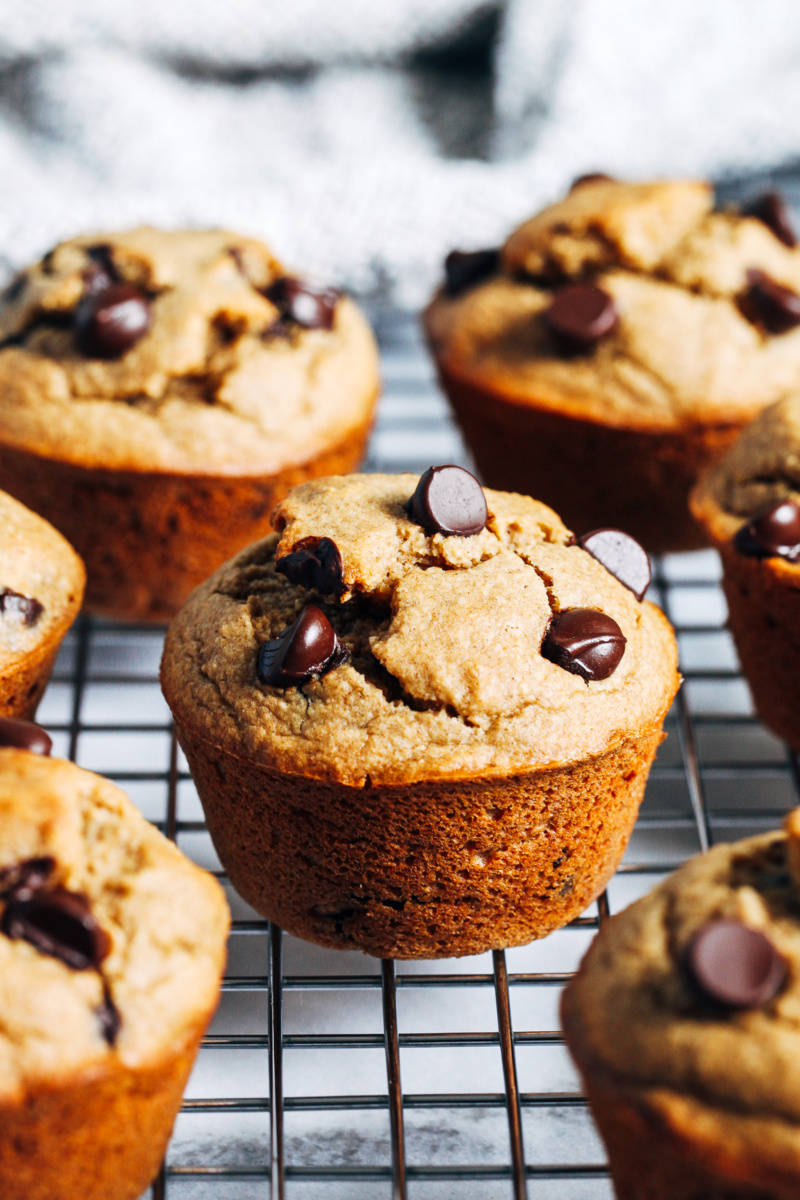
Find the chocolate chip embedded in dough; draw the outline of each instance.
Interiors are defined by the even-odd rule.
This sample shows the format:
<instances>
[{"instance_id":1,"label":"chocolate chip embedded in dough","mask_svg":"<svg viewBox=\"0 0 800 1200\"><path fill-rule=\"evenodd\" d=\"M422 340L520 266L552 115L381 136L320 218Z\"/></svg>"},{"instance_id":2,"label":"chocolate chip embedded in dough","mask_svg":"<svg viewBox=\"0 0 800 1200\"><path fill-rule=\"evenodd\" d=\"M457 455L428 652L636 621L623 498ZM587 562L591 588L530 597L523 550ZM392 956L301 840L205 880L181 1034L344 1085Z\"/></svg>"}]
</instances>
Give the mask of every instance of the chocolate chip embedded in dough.
<instances>
[{"instance_id":1,"label":"chocolate chip embedded in dough","mask_svg":"<svg viewBox=\"0 0 800 1200\"><path fill-rule=\"evenodd\" d=\"M26 750L32 753L44 756L50 755L52 748L52 740L43 728L35 723L19 719L5 718L0 718L0 748L14 748Z\"/></svg>"},{"instance_id":2,"label":"chocolate chip embedded in dough","mask_svg":"<svg viewBox=\"0 0 800 1200\"><path fill-rule=\"evenodd\" d=\"M103 1003L95 1010L100 1028L101 1034L109 1046L113 1047L116 1043L122 1023L121 1015L114 1002L106 982L104 980L104 990Z\"/></svg>"},{"instance_id":3,"label":"chocolate chip embedded in dough","mask_svg":"<svg viewBox=\"0 0 800 1200\"><path fill-rule=\"evenodd\" d=\"M542 316L550 332L564 349L575 352L590 349L613 330L618 320L618 314L613 298L603 289L594 284L566 284L555 292L551 303Z\"/></svg>"},{"instance_id":4,"label":"chocolate chip embedded in dough","mask_svg":"<svg viewBox=\"0 0 800 1200\"><path fill-rule=\"evenodd\" d=\"M26 596L8 588L3 588L0 592L0 613L4 616L18 617L24 625L29 626L35 625L44 610L40 601Z\"/></svg>"},{"instance_id":5,"label":"chocolate chip embedded in dough","mask_svg":"<svg viewBox=\"0 0 800 1200\"><path fill-rule=\"evenodd\" d=\"M781 557L791 562L800 561L800 506L788 500L771 505L753 518L739 529L734 537L734 547L742 554L753 557Z\"/></svg>"},{"instance_id":6,"label":"chocolate chip embedded in dough","mask_svg":"<svg viewBox=\"0 0 800 1200\"><path fill-rule=\"evenodd\" d=\"M442 465L428 468L420 478L414 493L405 505L407 514L429 533L441 533L448 536L473 536L485 529L488 513L484 492L478 480L468 471L456 465Z\"/></svg>"},{"instance_id":7,"label":"chocolate chip embedded in dough","mask_svg":"<svg viewBox=\"0 0 800 1200\"><path fill-rule=\"evenodd\" d=\"M119 358L134 346L149 330L152 319L151 305L147 296L136 286L124 283L116 283L97 291L85 295L76 308L73 321L75 341L78 348L85 356L105 359Z\"/></svg>"},{"instance_id":8,"label":"chocolate chip embedded in dough","mask_svg":"<svg viewBox=\"0 0 800 1200\"><path fill-rule=\"evenodd\" d=\"M747 290L740 298L740 304L747 318L762 323L770 333L777 334L785 333L800 325L800 294L779 283L764 272L756 268L747 270Z\"/></svg>"},{"instance_id":9,"label":"chocolate chip embedded in dough","mask_svg":"<svg viewBox=\"0 0 800 1200\"><path fill-rule=\"evenodd\" d=\"M570 192L586 184L601 182L616 182L614 177L602 172L589 172L578 176L574 179L570 187Z\"/></svg>"},{"instance_id":10,"label":"chocolate chip embedded in dough","mask_svg":"<svg viewBox=\"0 0 800 1200\"><path fill-rule=\"evenodd\" d=\"M92 914L87 897L58 886L50 890L37 892L27 899L12 894L0 917L0 931L13 940L25 940L42 953L58 959L74 970L98 968L110 950L111 943L108 934L101 928Z\"/></svg>"},{"instance_id":11,"label":"chocolate chip embedded in dough","mask_svg":"<svg viewBox=\"0 0 800 1200\"><path fill-rule=\"evenodd\" d=\"M758 197L746 205L742 210L743 214L757 219L767 226L780 241L789 248L794 248L797 244L797 239L788 207L784 198L779 192L771 191Z\"/></svg>"},{"instance_id":12,"label":"chocolate chip embedded in dough","mask_svg":"<svg viewBox=\"0 0 800 1200\"><path fill-rule=\"evenodd\" d=\"M324 594L342 595L345 590L341 555L335 542L331 538L310 536L300 540L292 546L291 551L276 560L275 570L283 575L293 584L307 588L312 588Z\"/></svg>"},{"instance_id":13,"label":"chocolate chip embedded in dough","mask_svg":"<svg viewBox=\"0 0 800 1200\"><path fill-rule=\"evenodd\" d=\"M616 578L634 594L639 602L643 599L651 580L651 571L649 558L645 550L634 538L620 530L608 528L601 528L585 534L578 539L578 544L595 558Z\"/></svg>"},{"instance_id":14,"label":"chocolate chip embedded in dough","mask_svg":"<svg viewBox=\"0 0 800 1200\"><path fill-rule=\"evenodd\" d=\"M100 293L119 281L118 275L113 262L110 244L99 244L88 248L87 255L90 261L83 273L84 285L84 297Z\"/></svg>"},{"instance_id":15,"label":"chocolate chip embedded in dough","mask_svg":"<svg viewBox=\"0 0 800 1200\"><path fill-rule=\"evenodd\" d=\"M626 640L617 622L605 613L588 608L576 608L562 611L553 617L546 631L541 650L543 656L568 672L578 675L588 682L604 680L614 673L624 654Z\"/></svg>"},{"instance_id":16,"label":"chocolate chip embedded in dough","mask_svg":"<svg viewBox=\"0 0 800 1200\"><path fill-rule=\"evenodd\" d=\"M780 990L786 978L786 963L769 936L734 919L720 918L709 922L697 932L687 948L686 964L691 980L704 997L727 1009L752 1009L768 1003Z\"/></svg>"},{"instance_id":17,"label":"chocolate chip embedded in dough","mask_svg":"<svg viewBox=\"0 0 800 1200\"><path fill-rule=\"evenodd\" d=\"M56 868L56 860L50 856L42 856L15 863L0 869L0 898L4 899L10 896L20 899L28 899L37 892L49 888Z\"/></svg>"},{"instance_id":18,"label":"chocolate chip embedded in dough","mask_svg":"<svg viewBox=\"0 0 800 1200\"><path fill-rule=\"evenodd\" d=\"M315 605L306 605L294 623L277 638L262 645L258 655L257 672L262 683L283 688L300 685L340 665L347 656L346 650L339 642L331 625L323 611Z\"/></svg>"},{"instance_id":19,"label":"chocolate chip embedded in dough","mask_svg":"<svg viewBox=\"0 0 800 1200\"><path fill-rule=\"evenodd\" d=\"M479 251L466 252L454 250L449 253L445 260L446 291L451 296L456 296L475 284L496 273L500 260L499 249L484 249Z\"/></svg>"},{"instance_id":20,"label":"chocolate chip embedded in dough","mask_svg":"<svg viewBox=\"0 0 800 1200\"><path fill-rule=\"evenodd\" d=\"M304 328L329 330L333 328L335 309L342 295L336 288L317 288L297 278L286 276L273 282L265 291L265 295L279 310L283 319L292 321Z\"/></svg>"}]
</instances>

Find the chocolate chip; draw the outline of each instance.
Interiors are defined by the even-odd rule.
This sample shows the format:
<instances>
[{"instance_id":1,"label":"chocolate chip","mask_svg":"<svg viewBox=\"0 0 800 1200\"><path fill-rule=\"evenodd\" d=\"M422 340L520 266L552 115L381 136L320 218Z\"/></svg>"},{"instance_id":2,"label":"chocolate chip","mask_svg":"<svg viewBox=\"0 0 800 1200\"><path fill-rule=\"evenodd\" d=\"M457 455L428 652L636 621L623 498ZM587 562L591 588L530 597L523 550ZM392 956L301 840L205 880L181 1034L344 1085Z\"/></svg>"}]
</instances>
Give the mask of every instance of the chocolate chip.
<instances>
[{"instance_id":1,"label":"chocolate chip","mask_svg":"<svg viewBox=\"0 0 800 1200\"><path fill-rule=\"evenodd\" d=\"M111 996L107 983L104 980L104 994L103 1003L95 1010L98 1020L101 1034L109 1046L113 1047L116 1043L122 1022L121 1016Z\"/></svg>"},{"instance_id":2,"label":"chocolate chip","mask_svg":"<svg viewBox=\"0 0 800 1200\"><path fill-rule=\"evenodd\" d=\"M104 359L113 359L122 356L148 332L152 318L151 305L146 295L133 284L115 283L96 292L89 292L80 302L75 311L73 323L75 340L79 350L87 356Z\"/></svg>"},{"instance_id":3,"label":"chocolate chip","mask_svg":"<svg viewBox=\"0 0 800 1200\"><path fill-rule=\"evenodd\" d=\"M541 648L542 656L571 673L578 675L588 682L606 679L616 670L624 654L626 640L617 622L605 613L592 609L576 608L562 611L553 617L547 630Z\"/></svg>"},{"instance_id":4,"label":"chocolate chip","mask_svg":"<svg viewBox=\"0 0 800 1200\"><path fill-rule=\"evenodd\" d=\"M0 717L0 747L10 747L26 750L32 753L44 756L50 755L52 748L52 740L43 728L35 723L24 720Z\"/></svg>"},{"instance_id":5,"label":"chocolate chip","mask_svg":"<svg viewBox=\"0 0 800 1200\"><path fill-rule=\"evenodd\" d=\"M741 528L734 537L734 546L742 554L753 557L765 557L778 556L792 562L800 560L800 507L792 501L784 501L772 505L758 514Z\"/></svg>"},{"instance_id":6,"label":"chocolate chip","mask_svg":"<svg viewBox=\"0 0 800 1200\"><path fill-rule=\"evenodd\" d=\"M446 290L450 296L454 296L495 273L499 268L500 256L498 249L485 249L471 252L453 250L446 256L445 263Z\"/></svg>"},{"instance_id":7,"label":"chocolate chip","mask_svg":"<svg viewBox=\"0 0 800 1200\"><path fill-rule=\"evenodd\" d=\"M442 465L428 468L421 476L414 493L405 505L407 514L429 533L440 533L450 536L474 536L485 528L488 512L482 487L474 476L465 469L455 465Z\"/></svg>"},{"instance_id":8,"label":"chocolate chip","mask_svg":"<svg viewBox=\"0 0 800 1200\"><path fill-rule=\"evenodd\" d=\"M15 894L11 896L0 918L0 931L13 940L25 940L44 954L55 957L73 969L82 970L99 966L110 951L110 939L91 913L88 898L59 886L49 891L40 891L28 898L19 899Z\"/></svg>"},{"instance_id":9,"label":"chocolate chip","mask_svg":"<svg viewBox=\"0 0 800 1200\"><path fill-rule=\"evenodd\" d=\"M602 528L589 532L578 539L578 544L595 558L616 578L625 586L630 589L640 602L643 598L651 580L651 572L649 558L643 547L631 536L617 529Z\"/></svg>"},{"instance_id":10,"label":"chocolate chip","mask_svg":"<svg viewBox=\"0 0 800 1200\"><path fill-rule=\"evenodd\" d=\"M747 926L734 919L723 918L710 921L695 934L686 951L686 964L692 981L704 997L727 1009L752 1009L765 1004L779 992L786 978L786 963L771 940L762 932Z\"/></svg>"},{"instance_id":11,"label":"chocolate chip","mask_svg":"<svg viewBox=\"0 0 800 1200\"><path fill-rule=\"evenodd\" d=\"M36 599L25 596L8 588L3 588L0 592L0 612L5 616L19 617L24 625L31 626L36 623L44 610L42 604Z\"/></svg>"},{"instance_id":12,"label":"chocolate chip","mask_svg":"<svg viewBox=\"0 0 800 1200\"><path fill-rule=\"evenodd\" d=\"M330 288L317 288L294 277L286 276L273 282L265 291L265 295L279 310L283 318L290 320L304 328L329 330L333 327L335 308L342 295L338 290Z\"/></svg>"},{"instance_id":13,"label":"chocolate chip","mask_svg":"<svg viewBox=\"0 0 800 1200\"><path fill-rule=\"evenodd\" d=\"M586 184L598 182L616 182L615 178L603 172L592 172L578 175L571 183L570 192Z\"/></svg>"},{"instance_id":14,"label":"chocolate chip","mask_svg":"<svg viewBox=\"0 0 800 1200\"><path fill-rule=\"evenodd\" d=\"M617 309L611 296L597 285L580 283L566 285L557 290L549 307L543 315L550 332L563 348L575 352L589 349L614 329L618 320Z\"/></svg>"},{"instance_id":15,"label":"chocolate chip","mask_svg":"<svg viewBox=\"0 0 800 1200\"><path fill-rule=\"evenodd\" d=\"M748 288L741 300L741 305L748 319L762 322L769 332L776 334L784 333L800 325L800 295L789 288L777 282L764 272L757 269L749 269L746 274Z\"/></svg>"},{"instance_id":16,"label":"chocolate chip","mask_svg":"<svg viewBox=\"0 0 800 1200\"><path fill-rule=\"evenodd\" d=\"M15 863L0 870L0 899L12 896L16 899L29 899L37 892L49 887L56 868L56 860L50 856L42 856Z\"/></svg>"},{"instance_id":17,"label":"chocolate chip","mask_svg":"<svg viewBox=\"0 0 800 1200\"><path fill-rule=\"evenodd\" d=\"M289 553L276 560L275 570L283 575L293 584L306 588L313 588L324 594L341 595L345 590L341 555L334 541L326 537L320 538L311 536L302 539L295 544Z\"/></svg>"},{"instance_id":18,"label":"chocolate chip","mask_svg":"<svg viewBox=\"0 0 800 1200\"><path fill-rule=\"evenodd\" d=\"M257 669L261 682L277 687L297 686L340 665L348 654L339 642L324 612L316 605L306 605L294 623L277 638L262 645L259 651Z\"/></svg>"},{"instance_id":19,"label":"chocolate chip","mask_svg":"<svg viewBox=\"0 0 800 1200\"><path fill-rule=\"evenodd\" d=\"M116 269L113 263L110 244L99 244L88 248L87 257L91 260L83 273L84 285L84 298L89 295L95 295L107 289L113 284L119 281Z\"/></svg>"},{"instance_id":20,"label":"chocolate chip","mask_svg":"<svg viewBox=\"0 0 800 1200\"><path fill-rule=\"evenodd\" d=\"M797 244L797 239L788 208L784 199L780 193L773 191L766 193L752 201L742 209L744 215L751 216L759 220L770 229L783 244L790 248L794 248Z\"/></svg>"}]
</instances>

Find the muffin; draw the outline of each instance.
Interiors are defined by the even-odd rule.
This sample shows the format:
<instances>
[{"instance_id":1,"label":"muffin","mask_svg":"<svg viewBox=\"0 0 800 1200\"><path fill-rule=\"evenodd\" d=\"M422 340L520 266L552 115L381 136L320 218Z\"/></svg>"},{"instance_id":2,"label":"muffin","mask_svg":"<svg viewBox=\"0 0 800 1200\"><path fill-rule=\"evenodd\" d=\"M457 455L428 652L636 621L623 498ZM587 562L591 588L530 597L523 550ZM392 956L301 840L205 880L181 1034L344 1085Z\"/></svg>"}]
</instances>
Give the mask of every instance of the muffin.
<instances>
[{"instance_id":1,"label":"muffin","mask_svg":"<svg viewBox=\"0 0 800 1200\"><path fill-rule=\"evenodd\" d=\"M85 584L85 574L82 562L62 536L44 520L4 493L0 492L0 524L3 530L3 550L0 568L0 716L29 718L33 716L46 686L62 640L79 612Z\"/></svg>"},{"instance_id":2,"label":"muffin","mask_svg":"<svg viewBox=\"0 0 800 1200\"><path fill-rule=\"evenodd\" d=\"M106 781L73 765L18 748L0 751L0 1194L7 1200L136 1200L159 1168L201 1038L216 1007L224 963L228 915L223 893L213 878L193 865L140 815L123 793Z\"/></svg>"},{"instance_id":3,"label":"muffin","mask_svg":"<svg viewBox=\"0 0 800 1200\"><path fill-rule=\"evenodd\" d=\"M662 722L678 685L674 633L660 610L640 599L647 584L647 556L630 537L600 530L581 547L551 510L528 497L486 491L460 467L443 466L416 476L360 475L311 482L294 490L272 515L277 533L236 557L196 591L167 630L161 683L203 804L214 845L235 887L257 910L300 937L328 946L402 958L466 955L542 937L579 913L601 892L624 852L662 732Z\"/></svg>"},{"instance_id":4,"label":"muffin","mask_svg":"<svg viewBox=\"0 0 800 1200\"><path fill-rule=\"evenodd\" d=\"M800 1187L800 810L787 819L785 833L773 833L718 847L684 865L654 891L611 920L598 935L562 998L564 1035L585 1082L595 1120L606 1144L618 1200L796 1200Z\"/></svg>"},{"instance_id":5,"label":"muffin","mask_svg":"<svg viewBox=\"0 0 800 1200\"><path fill-rule=\"evenodd\" d=\"M354 468L362 458L379 388L376 345L364 317L349 299L291 277L262 243L227 232L166 232L144 228L127 233L88 235L61 244L11 284L0 305L0 485L57 526L84 557L88 570L87 609L113 617L157 621L169 619L193 588L235 551L268 532L271 508L296 482Z\"/></svg>"},{"instance_id":6,"label":"muffin","mask_svg":"<svg viewBox=\"0 0 800 1200\"><path fill-rule=\"evenodd\" d=\"M447 260L447 280L426 310L425 325L441 381L487 484L532 494L557 507L567 524L579 531L606 525L622 527L655 552L692 549L704 542L687 509L687 494L702 469L722 455L741 427L800 380L800 257L784 207L775 195L744 212L714 210L710 185L688 181L630 184L595 176L579 180L567 197L519 227L499 252L453 253Z\"/></svg>"},{"instance_id":7,"label":"muffin","mask_svg":"<svg viewBox=\"0 0 800 1200\"><path fill-rule=\"evenodd\" d=\"M693 512L720 553L723 566L723 585L728 605L728 621L759 718L795 750L800 752L800 394L795 393L764 411L740 437L723 460L700 481L690 497Z\"/></svg>"}]
</instances>

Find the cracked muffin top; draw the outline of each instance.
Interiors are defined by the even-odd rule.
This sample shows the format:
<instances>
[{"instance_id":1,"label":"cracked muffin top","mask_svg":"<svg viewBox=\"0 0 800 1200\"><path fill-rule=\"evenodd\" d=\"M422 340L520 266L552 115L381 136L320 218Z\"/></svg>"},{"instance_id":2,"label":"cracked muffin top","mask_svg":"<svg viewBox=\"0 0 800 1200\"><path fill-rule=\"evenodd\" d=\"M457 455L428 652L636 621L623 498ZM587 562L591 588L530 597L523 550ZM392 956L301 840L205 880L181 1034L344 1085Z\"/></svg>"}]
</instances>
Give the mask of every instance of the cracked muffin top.
<instances>
[{"instance_id":1,"label":"cracked muffin top","mask_svg":"<svg viewBox=\"0 0 800 1200\"><path fill-rule=\"evenodd\" d=\"M800 1157L800 812L788 816L785 833L772 833L717 847L687 863L644 898L613 918L597 937L563 998L567 1033L579 1046L579 1058L610 1075L648 1090L655 1105L668 1104L670 1112L707 1139L714 1120L721 1121L720 1133L732 1137L736 1128L762 1150L775 1150L778 1161L791 1147L795 1164Z\"/></svg>"},{"instance_id":2,"label":"cracked muffin top","mask_svg":"<svg viewBox=\"0 0 800 1200\"><path fill-rule=\"evenodd\" d=\"M740 423L800 383L800 256L786 212L776 194L768 195L749 212L714 210L710 185L687 181L632 184L594 177L577 181L566 198L532 218L512 234L501 251L449 255L446 282L425 313L427 333L441 370L452 376L514 400L609 424L648 430L670 429L693 423Z\"/></svg>"},{"instance_id":3,"label":"cracked muffin top","mask_svg":"<svg viewBox=\"0 0 800 1200\"><path fill-rule=\"evenodd\" d=\"M602 753L622 739L660 723L678 687L673 630L659 609L637 598L647 585L631 569L642 549L622 534L624 554L614 557L595 542L593 554L575 541L552 510L528 497L486 490L461 468L440 467L421 476L355 475L309 482L293 490L272 516L278 533L241 553L198 588L169 627L162 665L162 687L178 722L218 746L281 771L358 785L503 774L571 763Z\"/></svg>"},{"instance_id":4,"label":"cracked muffin top","mask_svg":"<svg viewBox=\"0 0 800 1200\"><path fill-rule=\"evenodd\" d=\"M379 388L376 347L366 319L349 299L290 277L262 243L224 231L167 232L144 227L130 232L86 236L62 243L8 286L0 304L0 440L14 447L90 467L191 471L270 473L318 454L368 420Z\"/></svg>"},{"instance_id":5,"label":"cracked muffin top","mask_svg":"<svg viewBox=\"0 0 800 1200\"><path fill-rule=\"evenodd\" d=\"M3 550L0 565L0 672L18 662L20 658L61 636L78 614L84 592L85 572L81 560L69 544L50 524L5 493L0 491L0 525L3 531Z\"/></svg>"},{"instance_id":6,"label":"cracked muffin top","mask_svg":"<svg viewBox=\"0 0 800 1200\"><path fill-rule=\"evenodd\" d=\"M210 875L193 865L144 818L121 791L107 781L68 762L51 759L20 749L0 749L0 1103L17 1102L39 1085L99 1074L114 1056L130 1067L147 1067L195 1036L215 1006L225 959L228 912L222 889Z\"/></svg>"}]
</instances>

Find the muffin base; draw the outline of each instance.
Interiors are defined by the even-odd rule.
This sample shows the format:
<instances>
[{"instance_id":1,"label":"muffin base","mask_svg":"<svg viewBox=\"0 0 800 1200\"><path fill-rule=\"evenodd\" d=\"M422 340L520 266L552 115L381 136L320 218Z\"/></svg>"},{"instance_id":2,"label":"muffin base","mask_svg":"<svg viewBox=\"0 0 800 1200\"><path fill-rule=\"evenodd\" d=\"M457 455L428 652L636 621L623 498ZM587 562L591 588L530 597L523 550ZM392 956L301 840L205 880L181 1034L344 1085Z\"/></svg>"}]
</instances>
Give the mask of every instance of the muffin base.
<instances>
[{"instance_id":1,"label":"muffin base","mask_svg":"<svg viewBox=\"0 0 800 1200\"><path fill-rule=\"evenodd\" d=\"M20 661L0 674L0 716L29 720L33 718L50 677L62 640L74 618L71 614L63 628L54 631L48 640L23 657Z\"/></svg>"},{"instance_id":2,"label":"muffin base","mask_svg":"<svg viewBox=\"0 0 800 1200\"><path fill-rule=\"evenodd\" d=\"M316 477L353 471L363 459L372 422L371 417L323 453L271 475L198 475L91 468L42 457L10 446L0 446L0 486L59 529L84 559L88 577L84 605L88 611L114 618L152 622L167 622L194 588L237 551L271 532L270 512L294 485Z\"/></svg>"},{"instance_id":3,"label":"muffin base","mask_svg":"<svg viewBox=\"0 0 800 1200\"><path fill-rule=\"evenodd\" d=\"M374 956L404 959L462 956L525 943L544 936L579 914L600 894L621 860L641 803L649 770L662 737L660 721L635 737L627 738L599 757L574 765L499 778L428 781L361 788L276 773L209 743L178 722L175 726L202 801L214 846L235 888L255 909L291 933L327 947L362 950Z\"/></svg>"},{"instance_id":4,"label":"muffin base","mask_svg":"<svg viewBox=\"0 0 800 1200\"><path fill-rule=\"evenodd\" d=\"M744 423L725 425L693 425L669 431L645 431L605 425L517 401L468 384L440 369L440 378L485 483L490 487L533 495L558 511L566 525L579 534L604 526L623 528L653 553L690 550L706 546L709 540L689 512L688 495L700 472L720 458L735 439Z\"/></svg>"}]
</instances>

